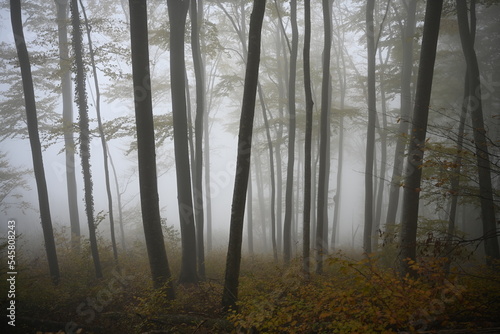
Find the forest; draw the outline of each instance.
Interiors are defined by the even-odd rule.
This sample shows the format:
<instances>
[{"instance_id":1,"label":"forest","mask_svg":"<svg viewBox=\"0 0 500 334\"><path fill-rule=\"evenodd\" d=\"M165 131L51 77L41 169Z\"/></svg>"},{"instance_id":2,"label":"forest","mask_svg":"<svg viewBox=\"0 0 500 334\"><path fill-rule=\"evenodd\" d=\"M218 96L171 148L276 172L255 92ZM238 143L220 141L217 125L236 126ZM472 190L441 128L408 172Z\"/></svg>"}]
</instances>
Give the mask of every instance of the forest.
<instances>
[{"instance_id":1,"label":"forest","mask_svg":"<svg viewBox=\"0 0 500 334\"><path fill-rule=\"evenodd\" d=\"M74 0L30 1L12 0L0 3L0 285L4 333L500 333L500 0L166 0Z\"/></svg>"}]
</instances>

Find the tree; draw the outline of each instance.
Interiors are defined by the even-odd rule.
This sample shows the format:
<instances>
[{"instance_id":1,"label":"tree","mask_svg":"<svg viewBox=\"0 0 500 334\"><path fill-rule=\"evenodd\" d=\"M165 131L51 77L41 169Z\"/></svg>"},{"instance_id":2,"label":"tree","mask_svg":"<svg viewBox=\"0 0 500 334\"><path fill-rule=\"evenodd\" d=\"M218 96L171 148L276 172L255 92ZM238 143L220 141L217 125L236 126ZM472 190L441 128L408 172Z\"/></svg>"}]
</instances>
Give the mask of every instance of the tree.
<instances>
[{"instance_id":1,"label":"tree","mask_svg":"<svg viewBox=\"0 0 500 334\"><path fill-rule=\"evenodd\" d=\"M26 110L27 124L32 155L33 164L38 196L40 215L50 276L54 284L58 284L60 277L59 267L52 225L48 194L43 161L42 152L38 130L38 123L35 96L29 56L25 41L22 22L21 5L20 0L11 0L10 5L11 23L18 56L22 79Z\"/></svg>"},{"instance_id":2,"label":"tree","mask_svg":"<svg viewBox=\"0 0 500 334\"><path fill-rule=\"evenodd\" d=\"M73 35L73 43L74 55L76 66L76 98L78 103L79 115L80 139L80 152L82 168L84 180L85 204L85 208L89 230L89 239L96 277L99 278L103 277L102 271L97 243L96 228L94 221L94 205L92 192L93 188L92 178L90 164L90 136L87 99L85 84L85 70L83 62L82 34L81 32L79 12L77 0L72 0L71 4Z\"/></svg>"},{"instance_id":3,"label":"tree","mask_svg":"<svg viewBox=\"0 0 500 334\"><path fill-rule=\"evenodd\" d=\"M70 221L71 237L73 241L73 245L79 245L80 229L78 210L77 190L75 168L75 147L73 129L73 115L71 75L71 63L69 54L67 25L68 13L68 0L63 1L55 0L57 8L58 37L59 41L59 57L63 111L63 119L64 139L66 166L66 176Z\"/></svg>"},{"instance_id":4,"label":"tree","mask_svg":"<svg viewBox=\"0 0 500 334\"><path fill-rule=\"evenodd\" d=\"M365 169L365 210L364 215L365 219L364 226L363 247L364 253L371 253L373 214L373 167L374 161L375 139L376 100L375 73L375 55L376 57L375 41L374 10L375 0L368 0L366 6L366 29L367 47L368 77L367 81L368 103L368 114L367 135Z\"/></svg>"},{"instance_id":5,"label":"tree","mask_svg":"<svg viewBox=\"0 0 500 334\"><path fill-rule=\"evenodd\" d=\"M385 227L386 241L392 241L394 234L394 227L396 223L396 216L398 208L400 189L403 173L403 169L404 155L407 143L407 136L409 127L412 101L411 82L413 67L413 50L416 20L415 14L417 0L409 0L407 7L407 17L405 21L404 30L402 34L402 47L403 51L400 100L400 115L397 140L395 150L394 160L389 193L389 199Z\"/></svg>"},{"instance_id":6,"label":"tree","mask_svg":"<svg viewBox=\"0 0 500 334\"><path fill-rule=\"evenodd\" d=\"M250 163L252 142L253 124L255 109L255 104L259 70L261 42L261 32L265 9L266 4L266 0L254 0L254 5L250 20L250 24L248 40L248 53L243 96L238 141L238 150L236 166L236 173L231 212L230 232L226 264L224 288L222 299L222 305L225 310L229 310L235 307L238 296L239 277L241 258L242 234L246 199L250 168Z\"/></svg>"},{"instance_id":7,"label":"tree","mask_svg":"<svg viewBox=\"0 0 500 334\"><path fill-rule=\"evenodd\" d=\"M298 42L297 9L297 0L291 0L291 15L292 39L290 54L288 92L289 127L288 132L288 154L287 175L285 199L285 215L283 227L283 252L285 265L289 264L291 256L291 231L292 217L293 201L292 197L293 193L293 177L295 153L296 113L295 99L296 71L297 64Z\"/></svg>"},{"instance_id":8,"label":"tree","mask_svg":"<svg viewBox=\"0 0 500 334\"><path fill-rule=\"evenodd\" d=\"M95 90L96 110L98 125L98 130L101 141L101 145L103 153L103 162L105 177L105 184L108 203L108 210L110 225L110 231L111 241L114 259L116 264L118 264L118 253L116 244L113 209L113 203L111 189L108 158L109 154L101 116L101 96L99 86L98 76L95 58L94 55L94 50L91 35L91 28L89 24L85 9L81 0L79 0L83 15L86 28L89 50L90 60L93 73Z\"/></svg>"},{"instance_id":9,"label":"tree","mask_svg":"<svg viewBox=\"0 0 500 334\"><path fill-rule=\"evenodd\" d=\"M303 270L306 276L309 276L310 266L310 236L311 196L312 139L313 108L314 104L312 97L311 80L310 57L311 31L311 13L310 0L305 0L304 5L304 19L305 23L304 28L303 65L304 75L304 87L306 99L306 127L304 149L304 197L303 233Z\"/></svg>"},{"instance_id":10,"label":"tree","mask_svg":"<svg viewBox=\"0 0 500 334\"><path fill-rule=\"evenodd\" d=\"M196 241L198 272L201 278L205 279L204 240L204 212L203 208L204 203L203 198L203 136L205 108L205 75L204 66L201 55L200 42L199 38L200 32L199 23L202 21L202 2L198 1L201 11L198 11L196 0L191 0L190 15L191 13L191 42L193 59L196 81L196 105L195 128L195 161L194 196L196 231Z\"/></svg>"},{"instance_id":11,"label":"tree","mask_svg":"<svg viewBox=\"0 0 500 334\"><path fill-rule=\"evenodd\" d=\"M174 294L168 260L165 248L160 216L157 180L155 142L150 79L148 41L147 12L147 5L145 1L137 0L129 0L133 81L137 137L138 163L142 218L147 250L154 288L159 288L168 283L168 298L174 298Z\"/></svg>"},{"instance_id":12,"label":"tree","mask_svg":"<svg viewBox=\"0 0 500 334\"><path fill-rule=\"evenodd\" d=\"M407 260L415 260L416 256L416 240L418 223L419 193L421 189L422 167L426 138L430 99L432 88L435 58L439 31L443 0L427 1L426 9L420 59L419 66L412 126L405 175L404 194L403 199L400 249L400 265L403 273L412 273Z\"/></svg>"},{"instance_id":13,"label":"tree","mask_svg":"<svg viewBox=\"0 0 500 334\"><path fill-rule=\"evenodd\" d=\"M327 186L328 180L326 179L328 162L327 161L328 154L329 130L330 96L331 85L330 76L331 33L331 4L329 0L322 0L323 9L324 31L323 68L323 72L321 96L320 142L319 155L319 173L318 180L317 211L316 238L316 273L322 273L323 269L323 257L326 246L324 243L324 227L327 222L325 215L327 206Z\"/></svg>"},{"instance_id":14,"label":"tree","mask_svg":"<svg viewBox=\"0 0 500 334\"><path fill-rule=\"evenodd\" d=\"M170 28L170 66L171 82L172 108L174 127L174 138L175 160L177 179L178 203L182 242L182 262L179 282L184 283L193 283L198 281L196 262L196 240L191 185L190 167L188 147L187 118L186 103L185 80L184 36L187 13L189 6L189 0L167 0Z\"/></svg>"},{"instance_id":15,"label":"tree","mask_svg":"<svg viewBox=\"0 0 500 334\"><path fill-rule=\"evenodd\" d=\"M469 102L468 107L471 115L474 141L478 170L481 211L481 215L483 230L485 252L487 259L487 263L491 265L493 259L500 259L500 252L496 230L495 204L493 200L493 193L491 179L489 151L488 149L489 141L486 135L486 130L483 117L480 75L478 63L474 48L474 44L469 27L467 11L467 5L465 0L457 0L457 16L461 43L467 66L467 72L469 92Z\"/></svg>"}]
</instances>

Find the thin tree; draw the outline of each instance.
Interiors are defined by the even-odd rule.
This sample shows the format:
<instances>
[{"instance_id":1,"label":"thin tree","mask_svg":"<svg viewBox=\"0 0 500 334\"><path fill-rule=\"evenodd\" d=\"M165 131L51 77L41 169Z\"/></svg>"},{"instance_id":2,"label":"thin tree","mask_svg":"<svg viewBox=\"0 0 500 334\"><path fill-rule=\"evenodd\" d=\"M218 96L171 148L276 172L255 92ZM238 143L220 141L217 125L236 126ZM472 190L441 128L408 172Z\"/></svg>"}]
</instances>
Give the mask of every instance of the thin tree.
<instances>
[{"instance_id":1,"label":"thin tree","mask_svg":"<svg viewBox=\"0 0 500 334\"><path fill-rule=\"evenodd\" d=\"M326 247L324 243L324 226L327 222L325 214L327 206L327 194L326 192L328 180L326 179L328 162L327 163L328 152L329 132L330 94L331 87L330 73L331 37L331 4L329 0L322 0L324 28L323 70L321 104L320 129L319 166L317 205L316 243L316 273L321 274L323 271L323 258Z\"/></svg>"},{"instance_id":2,"label":"thin tree","mask_svg":"<svg viewBox=\"0 0 500 334\"><path fill-rule=\"evenodd\" d=\"M419 66L412 126L405 175L404 194L403 198L401 232L400 251L400 265L403 274L409 273L414 274L408 264L408 260L415 260L416 256L416 241L418 222L419 194L421 189L422 164L425 146L429 108L432 86L437 44L438 39L443 0L427 1L426 9L420 59Z\"/></svg>"},{"instance_id":3,"label":"thin tree","mask_svg":"<svg viewBox=\"0 0 500 334\"><path fill-rule=\"evenodd\" d=\"M295 151L296 116L295 96L296 88L296 71L297 65L298 43L297 7L297 0L291 0L290 8L292 35L289 68L288 97L289 124L288 131L288 153L287 176L285 196L285 214L283 228L283 253L285 266L289 264L291 256L291 240L293 201L293 186Z\"/></svg>"},{"instance_id":4,"label":"thin tree","mask_svg":"<svg viewBox=\"0 0 500 334\"><path fill-rule=\"evenodd\" d=\"M188 9L190 4L189 0L167 0L170 28L170 67L172 110L173 116L175 161L177 178L178 206L181 230L182 248L182 261L179 282L184 283L193 283L198 281L197 268L197 261L196 238L192 196L188 143L187 122L186 97L185 86L185 61L184 44L185 27Z\"/></svg>"},{"instance_id":5,"label":"thin tree","mask_svg":"<svg viewBox=\"0 0 500 334\"><path fill-rule=\"evenodd\" d=\"M79 0L80 6L81 6L85 24L88 42L89 52L94 81L95 91L95 104L98 126L98 130L101 141L101 145L103 153L103 162L105 177L105 185L108 203L108 207L110 226L110 235L114 259L116 264L118 264L118 253L116 244L114 219L113 210L113 205L108 158L109 154L102 122L101 111L101 97L97 71L91 34L91 28L86 13L85 9L81 0Z\"/></svg>"},{"instance_id":6,"label":"thin tree","mask_svg":"<svg viewBox=\"0 0 500 334\"><path fill-rule=\"evenodd\" d=\"M136 123L139 178L142 217L147 250L154 288L160 288L168 283L168 298L174 298L174 292L171 280L171 275L163 235L160 216L157 180L156 159L151 90L148 44L147 5L145 1L139 0L129 0L131 44L132 66Z\"/></svg>"},{"instance_id":7,"label":"thin tree","mask_svg":"<svg viewBox=\"0 0 500 334\"><path fill-rule=\"evenodd\" d=\"M304 5L304 35L303 58L304 84L306 107L306 125L304 151L304 200L303 227L303 271L307 278L310 272L310 247L311 197L311 183L312 151L312 133L313 111L314 103L312 97L311 79L310 58L311 30L311 13L310 0L305 0Z\"/></svg>"},{"instance_id":8,"label":"thin tree","mask_svg":"<svg viewBox=\"0 0 500 334\"><path fill-rule=\"evenodd\" d=\"M85 83L85 70L83 62L82 31L81 33L79 10L77 0L72 0L71 4L73 35L73 43L74 55L76 66L76 96L79 112L80 142L80 152L83 175L84 179L85 207L89 231L89 237L91 252L93 259L96 278L103 277L97 243L96 230L94 219L93 185L91 172L90 159L90 136L87 99Z\"/></svg>"},{"instance_id":9,"label":"thin tree","mask_svg":"<svg viewBox=\"0 0 500 334\"><path fill-rule=\"evenodd\" d=\"M59 56L61 83L62 102L63 112L62 111L63 119L66 176L70 225L72 245L76 247L80 245L79 241L80 237L80 224L78 212L78 205L75 166L75 144L73 134L73 110L71 74L71 62L69 54L67 21L68 17L68 0L55 0L57 11L58 34Z\"/></svg>"},{"instance_id":10,"label":"thin tree","mask_svg":"<svg viewBox=\"0 0 500 334\"><path fill-rule=\"evenodd\" d=\"M38 129L38 123L35 96L29 56L25 40L22 22L21 5L20 0L11 0L10 5L11 23L21 72L26 112L27 125L32 155L33 164L39 204L40 215L50 276L54 284L57 285L60 278L60 273L52 225L47 186L44 169L42 152Z\"/></svg>"},{"instance_id":11,"label":"thin tree","mask_svg":"<svg viewBox=\"0 0 500 334\"><path fill-rule=\"evenodd\" d=\"M395 149L394 160L389 193L389 198L385 226L385 242L392 242L394 237L394 230L399 202L401 182L402 184L404 155L407 144L407 136L409 128L412 102L411 82L413 67L413 60L414 40L416 21L416 0L409 0L407 6L407 15L402 36L402 48L403 52L401 82L400 105L400 116Z\"/></svg>"},{"instance_id":12,"label":"thin tree","mask_svg":"<svg viewBox=\"0 0 500 334\"><path fill-rule=\"evenodd\" d=\"M372 241L373 209L373 167L374 161L375 139L376 102L375 73L375 57L376 53L375 48L374 6L376 0L368 0L366 6L366 27L367 49L367 70L368 114L365 169L365 200L364 223L363 249L365 253L371 253L372 249L371 245Z\"/></svg>"},{"instance_id":13,"label":"thin tree","mask_svg":"<svg viewBox=\"0 0 500 334\"><path fill-rule=\"evenodd\" d=\"M249 177L251 153L253 127L259 70L261 42L261 33L266 4L266 0L254 0L254 5L250 20L250 24L248 40L248 56L245 77L244 90L242 102L242 107L238 140L238 149L235 181L231 212L230 232L228 249L226 263L224 290L222 298L222 305L225 310L229 310L235 307L238 296L239 276L240 270L242 238L245 204Z\"/></svg>"},{"instance_id":14,"label":"thin tree","mask_svg":"<svg viewBox=\"0 0 500 334\"><path fill-rule=\"evenodd\" d=\"M469 83L469 103L468 108L471 115L473 134L478 170L481 213L486 259L489 265L493 264L493 259L500 259L500 251L497 237L495 233L497 229L496 225L495 208L491 179L489 149L488 150L489 141L486 135L486 130L483 117L480 73L477 58L474 48L474 44L469 27L467 11L467 4L465 0L457 0L457 16L461 43L467 66L467 72Z\"/></svg>"},{"instance_id":15,"label":"thin tree","mask_svg":"<svg viewBox=\"0 0 500 334\"><path fill-rule=\"evenodd\" d=\"M190 12L191 22L191 44L196 83L196 105L195 128L195 161L194 196L196 231L196 240L198 273L201 279L205 279L204 232L204 212L203 189L203 138L205 107L205 75L204 66L201 55L199 34L200 35L201 12L199 14L196 0L191 0Z\"/></svg>"}]
</instances>

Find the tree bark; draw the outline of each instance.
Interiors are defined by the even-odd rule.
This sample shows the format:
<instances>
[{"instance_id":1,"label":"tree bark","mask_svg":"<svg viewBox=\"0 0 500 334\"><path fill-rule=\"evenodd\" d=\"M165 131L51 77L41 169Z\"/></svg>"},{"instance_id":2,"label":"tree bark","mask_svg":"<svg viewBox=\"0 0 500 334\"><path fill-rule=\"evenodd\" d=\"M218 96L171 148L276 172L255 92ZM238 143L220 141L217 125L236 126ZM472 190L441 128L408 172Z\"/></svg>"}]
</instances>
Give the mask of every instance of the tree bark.
<instances>
[{"instance_id":1,"label":"tree bark","mask_svg":"<svg viewBox=\"0 0 500 334\"><path fill-rule=\"evenodd\" d=\"M87 99L85 85L85 70L83 62L82 37L78 5L77 0L72 0L71 5L73 33L73 41L74 55L76 66L76 96L78 104L79 114L80 138L80 154L84 180L85 202L85 207L89 231L89 240L94 264L95 274L97 278L103 277L98 248L94 218L93 187L90 162L90 136Z\"/></svg>"},{"instance_id":2,"label":"tree bark","mask_svg":"<svg viewBox=\"0 0 500 334\"><path fill-rule=\"evenodd\" d=\"M290 8L292 35L292 39L290 55L289 70L288 95L289 124L288 131L288 153L287 176L285 198L285 214L283 226L283 253L285 265L289 265L291 257L291 239L293 204L293 188L294 184L293 180L294 174L295 146L296 120L296 108L295 103L297 56L298 50L298 37L297 14L297 0L291 0Z\"/></svg>"},{"instance_id":3,"label":"tree bark","mask_svg":"<svg viewBox=\"0 0 500 334\"><path fill-rule=\"evenodd\" d=\"M496 236L496 218L490 168L490 161L487 136L483 116L481 88L480 75L478 63L468 22L467 5L465 0L457 0L457 16L462 47L466 62L469 82L469 103L468 108L470 111L472 122L474 143L475 147L478 170L481 213L486 258L488 265L493 265L495 260L500 259L500 252L498 240Z\"/></svg>"},{"instance_id":4,"label":"tree bark","mask_svg":"<svg viewBox=\"0 0 500 334\"><path fill-rule=\"evenodd\" d=\"M227 255L224 288L222 300L222 305L225 310L229 310L235 307L238 296L239 275L240 269L243 222L250 167L251 150L256 94L259 70L261 41L261 32L266 2L265 0L254 0L254 7L251 15L248 44L248 57L246 71L240 123L240 128L238 140L238 149L235 181L232 204L229 242Z\"/></svg>"},{"instance_id":5,"label":"tree bark","mask_svg":"<svg viewBox=\"0 0 500 334\"><path fill-rule=\"evenodd\" d=\"M184 283L193 283L198 281L197 268L197 257L195 227L191 186L190 168L187 132L186 98L185 91L185 77L184 38L186 18L189 5L189 0L167 0L170 25L170 65L172 102L174 129L174 143L177 180L178 202L181 231L182 245L182 261L179 282Z\"/></svg>"},{"instance_id":6,"label":"tree bark","mask_svg":"<svg viewBox=\"0 0 500 334\"><path fill-rule=\"evenodd\" d=\"M63 1L57 0L55 2L57 9L58 36L59 52L59 59L61 74L61 86L63 110L63 118L64 140L66 168L66 176L70 225L72 245L78 248L80 245L80 224L78 210L77 190L75 168L75 144L73 134L73 114L71 72L71 62L69 54L67 25L68 13L68 0Z\"/></svg>"},{"instance_id":7,"label":"tree bark","mask_svg":"<svg viewBox=\"0 0 500 334\"><path fill-rule=\"evenodd\" d=\"M39 204L40 216L50 276L55 285L59 284L60 274L55 242L53 232L47 187L44 169L43 159L41 146L38 129L38 123L35 96L30 61L28 52L25 41L22 22L21 5L20 0L10 0L10 7L11 21L21 73L26 111L27 123L31 151Z\"/></svg>"},{"instance_id":8,"label":"tree bark","mask_svg":"<svg viewBox=\"0 0 500 334\"><path fill-rule=\"evenodd\" d=\"M414 274L408 264L408 260L416 260L416 239L418 222L419 195L421 188L422 165L425 146L429 107L432 88L433 76L440 22L443 0L427 1L424 23L423 37L421 51L415 99L415 104L413 112L413 119L409 149L405 174L406 174L404 189L400 250L400 265L403 274L409 273Z\"/></svg>"},{"instance_id":9,"label":"tree bark","mask_svg":"<svg viewBox=\"0 0 500 334\"><path fill-rule=\"evenodd\" d=\"M320 130L319 165L317 205L316 243L316 273L321 274L323 271L323 258L325 250L324 239L324 225L328 223L325 217L325 213L327 206L327 196L326 192L328 180L326 179L328 162L327 163L328 151L329 132L330 94L330 65L331 43L331 9L329 0L322 0L323 11L324 31L323 69L322 87L321 108Z\"/></svg>"},{"instance_id":10,"label":"tree bark","mask_svg":"<svg viewBox=\"0 0 500 334\"><path fill-rule=\"evenodd\" d=\"M139 179L142 217L147 249L154 288L160 288L168 284L167 297L173 300L174 294L168 260L165 248L160 216L157 180L156 159L151 89L148 44L147 9L145 1L137 0L129 0L132 64L137 140Z\"/></svg>"}]
</instances>

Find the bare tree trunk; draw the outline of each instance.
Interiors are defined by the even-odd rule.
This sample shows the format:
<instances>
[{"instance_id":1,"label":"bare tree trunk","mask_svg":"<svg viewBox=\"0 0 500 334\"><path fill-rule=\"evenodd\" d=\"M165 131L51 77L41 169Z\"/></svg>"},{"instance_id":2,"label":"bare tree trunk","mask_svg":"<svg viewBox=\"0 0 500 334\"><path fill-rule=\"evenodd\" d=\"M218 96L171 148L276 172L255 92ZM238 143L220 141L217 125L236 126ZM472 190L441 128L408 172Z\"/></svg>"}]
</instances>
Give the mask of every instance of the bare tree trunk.
<instances>
[{"instance_id":1,"label":"bare tree trunk","mask_svg":"<svg viewBox=\"0 0 500 334\"><path fill-rule=\"evenodd\" d=\"M253 205L252 201L253 193L253 187L251 177L249 177L247 195L247 207L248 205L247 214L247 230L248 250L250 255L252 256L254 255L253 234Z\"/></svg>"},{"instance_id":2,"label":"bare tree trunk","mask_svg":"<svg viewBox=\"0 0 500 334\"><path fill-rule=\"evenodd\" d=\"M90 135L88 115L88 109L85 85L85 71L83 61L82 38L78 5L77 0L72 0L71 3L73 34L73 46L77 72L76 75L76 88L79 111L80 141L80 151L81 161L84 179L85 201L85 206L89 230L89 238L94 265L96 278L103 277L97 243L96 232L94 221L93 184L91 175L90 160Z\"/></svg>"},{"instance_id":3,"label":"bare tree trunk","mask_svg":"<svg viewBox=\"0 0 500 334\"><path fill-rule=\"evenodd\" d=\"M413 67L413 49L416 20L415 16L417 0L409 0L407 10L407 16L402 38L403 50L403 57L401 81L401 92L400 105L401 113L396 144L391 182L389 193L389 197L385 227L385 242L392 242L394 238L394 230L395 226L400 194L400 188L402 183L404 155L406 150L408 129L409 129L412 101L411 82Z\"/></svg>"},{"instance_id":4,"label":"bare tree trunk","mask_svg":"<svg viewBox=\"0 0 500 334\"><path fill-rule=\"evenodd\" d=\"M229 310L235 307L238 296L239 276L240 270L243 222L250 167L251 149L255 104L259 70L261 41L261 31L266 4L266 0L254 0L254 6L250 21L250 25L248 43L248 58L246 70L238 144L238 150L235 182L233 195L229 241L226 264L224 288L222 300L222 305L225 310Z\"/></svg>"},{"instance_id":5,"label":"bare tree trunk","mask_svg":"<svg viewBox=\"0 0 500 334\"><path fill-rule=\"evenodd\" d=\"M197 262L196 237L192 197L188 142L185 85L185 79L184 38L186 18L189 5L189 0L167 0L170 25L170 68L172 85L171 86L174 129L174 143L177 181L178 201L182 243L182 261L179 282L184 283L193 283L198 281L197 268Z\"/></svg>"},{"instance_id":6,"label":"bare tree trunk","mask_svg":"<svg viewBox=\"0 0 500 334\"><path fill-rule=\"evenodd\" d=\"M115 232L112 195L110 182L108 158L108 149L102 123L100 103L100 94L99 85L92 41L90 32L91 30L84 7L81 0L78 0L82 9L82 13L84 17L89 47L89 51L93 73L95 89L96 91L96 110L98 125L98 129L101 140L101 144L103 152L103 160L105 176L105 184L108 202L108 206L110 225L110 234L114 259L116 264L118 264L118 255L116 243Z\"/></svg>"},{"instance_id":7,"label":"bare tree trunk","mask_svg":"<svg viewBox=\"0 0 500 334\"><path fill-rule=\"evenodd\" d=\"M365 200L364 223L363 248L364 252L368 254L372 252L371 242L372 244L373 209L373 167L374 161L375 139L376 102L375 77L375 54L376 56L375 43L374 10L375 0L368 0L366 6L366 31L367 45L368 77L367 81L368 103L368 116L365 170Z\"/></svg>"},{"instance_id":8,"label":"bare tree trunk","mask_svg":"<svg viewBox=\"0 0 500 334\"><path fill-rule=\"evenodd\" d=\"M296 117L295 94L297 58L298 48L297 3L297 0L291 0L291 7L290 12L291 18L292 38L289 68L288 97L289 123L288 134L288 153L287 176L285 200L285 214L283 228L283 245L284 247L283 252L285 265L289 264L291 257L291 239L293 203L293 186L295 150Z\"/></svg>"},{"instance_id":9,"label":"bare tree trunk","mask_svg":"<svg viewBox=\"0 0 500 334\"><path fill-rule=\"evenodd\" d=\"M474 47L473 39L469 28L467 12L467 5L465 0L457 0L457 15L461 42L463 51L467 65L467 70L469 82L469 106L472 122L474 140L478 170L481 212L486 260L489 265L495 264L492 260L496 260L500 258L500 252L498 240L496 235L497 229L496 225L495 204L493 198L493 193L490 168L490 161L487 136L483 116L481 88L480 75L478 63Z\"/></svg>"},{"instance_id":10,"label":"bare tree trunk","mask_svg":"<svg viewBox=\"0 0 500 334\"><path fill-rule=\"evenodd\" d=\"M146 2L138 0L129 0L132 61L132 65L137 136L139 179L142 217L147 250L154 288L160 288L168 283L167 296L171 300L175 296L166 252L161 223L157 182L156 159L151 90L148 44L147 9Z\"/></svg>"},{"instance_id":11,"label":"bare tree trunk","mask_svg":"<svg viewBox=\"0 0 500 334\"><path fill-rule=\"evenodd\" d=\"M325 212L328 204L327 199L326 192L328 180L326 179L328 162L327 160L328 154L328 144L329 122L328 122L330 111L330 88L331 84L330 77L331 32L331 5L329 0L322 0L324 28L323 70L321 108L320 132L319 165L317 208L316 241L316 273L321 274L323 271L323 257L325 252L324 237L324 225L328 223L325 217Z\"/></svg>"},{"instance_id":12,"label":"bare tree trunk","mask_svg":"<svg viewBox=\"0 0 500 334\"><path fill-rule=\"evenodd\" d=\"M414 274L408 264L408 259L412 260L416 260L416 239L418 222L419 195L421 188L422 163L424 153L430 100L432 88L433 76L440 22L443 0L435 0L427 2L419 67L412 127L406 169L406 177L404 186L403 211L401 231L400 254L400 264L403 274L410 273Z\"/></svg>"},{"instance_id":13,"label":"bare tree trunk","mask_svg":"<svg viewBox=\"0 0 500 334\"><path fill-rule=\"evenodd\" d=\"M68 5L69 1L56 0L58 29L59 59L60 65L63 112L64 141L66 165L66 177L67 185L69 214L72 245L78 248L80 247L80 224L78 210L77 190L75 168L75 144L73 134L73 116L71 72L71 62L69 54L67 25L68 13Z\"/></svg>"},{"instance_id":14,"label":"bare tree trunk","mask_svg":"<svg viewBox=\"0 0 500 334\"><path fill-rule=\"evenodd\" d=\"M38 129L38 123L35 96L29 56L24 37L20 0L10 0L10 6L11 22L20 66L26 111L27 124L32 155L32 158L38 197L41 222L45 245L50 277L55 285L59 284L60 275L57 255L52 225L47 186L44 169L42 152Z\"/></svg>"}]
</instances>

